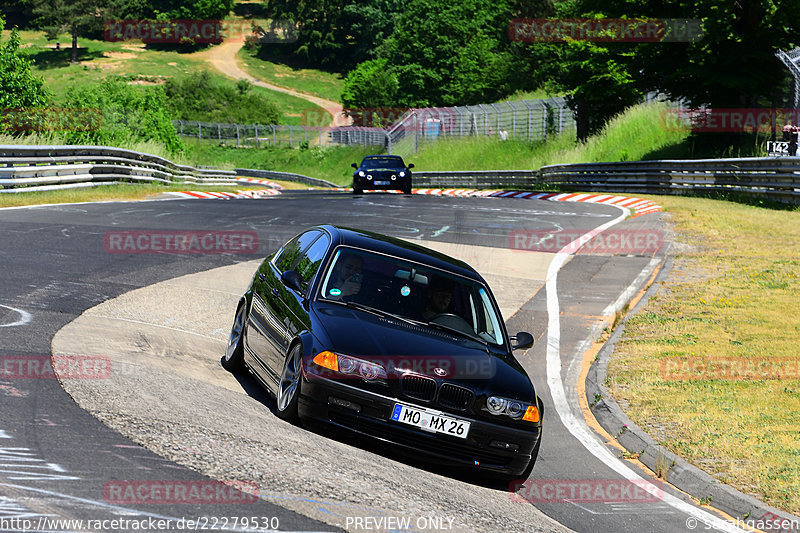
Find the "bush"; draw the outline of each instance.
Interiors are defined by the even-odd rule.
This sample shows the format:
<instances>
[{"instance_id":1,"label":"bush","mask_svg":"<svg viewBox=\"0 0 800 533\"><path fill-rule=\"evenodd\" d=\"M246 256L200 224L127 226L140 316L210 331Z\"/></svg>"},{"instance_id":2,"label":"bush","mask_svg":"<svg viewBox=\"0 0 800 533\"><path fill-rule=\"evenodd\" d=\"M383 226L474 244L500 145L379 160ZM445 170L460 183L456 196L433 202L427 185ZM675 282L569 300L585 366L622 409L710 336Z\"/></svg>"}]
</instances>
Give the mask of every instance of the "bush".
<instances>
[{"instance_id":1,"label":"bush","mask_svg":"<svg viewBox=\"0 0 800 533\"><path fill-rule=\"evenodd\" d=\"M171 79L164 85L171 113L177 119L229 123L240 123L279 124L280 113L276 105L269 99L251 90L249 82L235 84L215 82L207 72L199 72L182 79Z\"/></svg>"},{"instance_id":2,"label":"bush","mask_svg":"<svg viewBox=\"0 0 800 533\"><path fill-rule=\"evenodd\" d=\"M20 38L17 30L13 29L10 34L8 42L4 44L0 40L0 132L7 131L18 131L19 126L15 122L22 118L23 123L28 124L32 121L26 110L33 108L41 108L47 105L50 97L48 91L44 88L42 79L32 75L32 62L19 52ZM0 36L1 38L5 22L0 14ZM21 112L25 117L19 117Z\"/></svg>"},{"instance_id":3,"label":"bush","mask_svg":"<svg viewBox=\"0 0 800 533\"><path fill-rule=\"evenodd\" d=\"M143 87L129 85L119 78L111 78L97 85L69 91L66 97L65 107L84 110L102 115L102 120L98 127L82 131L66 131L66 139L69 144L93 144L119 146L137 142L156 141L164 144L167 150L172 153L182 150L184 146L171 122L171 117L167 108L165 92L161 86Z\"/></svg>"}]
</instances>

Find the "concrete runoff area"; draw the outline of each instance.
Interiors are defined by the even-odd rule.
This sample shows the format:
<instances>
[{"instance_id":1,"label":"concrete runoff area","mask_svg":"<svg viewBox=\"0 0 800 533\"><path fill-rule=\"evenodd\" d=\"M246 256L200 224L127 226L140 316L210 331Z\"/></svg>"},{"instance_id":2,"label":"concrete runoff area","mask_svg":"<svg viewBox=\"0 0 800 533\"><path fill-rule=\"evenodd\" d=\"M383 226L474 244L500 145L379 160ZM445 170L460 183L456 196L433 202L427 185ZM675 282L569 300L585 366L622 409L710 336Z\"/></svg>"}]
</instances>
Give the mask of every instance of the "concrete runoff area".
<instances>
[{"instance_id":1,"label":"concrete runoff area","mask_svg":"<svg viewBox=\"0 0 800 533\"><path fill-rule=\"evenodd\" d=\"M126 293L90 309L55 334L52 345L53 355L97 356L109 359L113 368L108 379L62 379L63 386L81 407L124 435L163 456L220 480L254 481L264 499L336 527L358 529L357 517L374 520L378 517L409 518L413 527L420 520L438 520L451 531L495 532L500 524L504 531L565 531L569 530L531 505L519 505L508 492L461 481L376 453L285 423L270 412L272 403L250 378L228 374L218 363L227 342L237 301L248 287L260 259L176 278ZM554 254L508 250L480 246L412 240L467 261L487 279L506 319L515 314L544 284L544 276Z\"/></svg>"}]
</instances>

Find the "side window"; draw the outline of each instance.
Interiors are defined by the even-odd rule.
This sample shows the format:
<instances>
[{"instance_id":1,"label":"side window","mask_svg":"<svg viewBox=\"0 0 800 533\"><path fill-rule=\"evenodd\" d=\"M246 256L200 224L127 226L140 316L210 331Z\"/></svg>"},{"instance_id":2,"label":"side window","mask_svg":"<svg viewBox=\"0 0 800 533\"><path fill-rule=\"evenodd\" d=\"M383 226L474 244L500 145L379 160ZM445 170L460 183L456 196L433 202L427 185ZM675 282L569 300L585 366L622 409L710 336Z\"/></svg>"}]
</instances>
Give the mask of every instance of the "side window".
<instances>
[{"instance_id":1,"label":"side window","mask_svg":"<svg viewBox=\"0 0 800 533\"><path fill-rule=\"evenodd\" d=\"M316 230L312 230L304 233L296 237L286 244L280 252L274 263L278 270L282 273L288 270L292 270L298 263L304 250L321 234Z\"/></svg>"},{"instance_id":2,"label":"side window","mask_svg":"<svg viewBox=\"0 0 800 533\"><path fill-rule=\"evenodd\" d=\"M324 256L330 244L330 238L324 234L316 240L305 253L302 254L300 260L295 268L306 283L310 283L312 279L318 270L322 262Z\"/></svg>"}]
</instances>

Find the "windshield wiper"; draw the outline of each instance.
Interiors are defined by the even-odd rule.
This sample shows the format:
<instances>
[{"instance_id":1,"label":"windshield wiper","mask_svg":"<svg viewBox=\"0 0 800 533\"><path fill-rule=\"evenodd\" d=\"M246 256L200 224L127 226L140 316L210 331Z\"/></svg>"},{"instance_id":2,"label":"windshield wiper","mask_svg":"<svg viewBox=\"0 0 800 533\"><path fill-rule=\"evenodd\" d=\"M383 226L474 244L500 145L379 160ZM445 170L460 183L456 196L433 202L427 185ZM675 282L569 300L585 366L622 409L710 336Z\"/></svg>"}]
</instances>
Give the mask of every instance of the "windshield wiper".
<instances>
[{"instance_id":1,"label":"windshield wiper","mask_svg":"<svg viewBox=\"0 0 800 533\"><path fill-rule=\"evenodd\" d=\"M476 341L488 346L488 342L480 337L474 336L461 330L454 328L435 322L428 322L424 324L431 328L455 334L461 337Z\"/></svg>"},{"instance_id":2,"label":"windshield wiper","mask_svg":"<svg viewBox=\"0 0 800 533\"><path fill-rule=\"evenodd\" d=\"M415 325L423 325L424 323L420 322L398 315L388 312L384 310L371 307L357 302L340 300L329 300L332 302L354 309L360 310L379 316L390 317L395 319L401 321Z\"/></svg>"}]
</instances>

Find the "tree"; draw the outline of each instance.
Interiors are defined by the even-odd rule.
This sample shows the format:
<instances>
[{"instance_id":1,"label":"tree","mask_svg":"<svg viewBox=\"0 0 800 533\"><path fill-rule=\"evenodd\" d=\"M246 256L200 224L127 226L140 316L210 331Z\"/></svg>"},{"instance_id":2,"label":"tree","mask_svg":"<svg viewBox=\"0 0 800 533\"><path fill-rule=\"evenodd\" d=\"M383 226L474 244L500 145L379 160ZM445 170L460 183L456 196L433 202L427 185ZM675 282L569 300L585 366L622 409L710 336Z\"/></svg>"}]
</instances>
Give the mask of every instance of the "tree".
<instances>
[{"instance_id":1,"label":"tree","mask_svg":"<svg viewBox=\"0 0 800 533\"><path fill-rule=\"evenodd\" d=\"M66 31L71 35L72 41L71 48L72 52L71 59L73 63L77 62L78 36L87 32L101 29L105 15L103 0L33 0L33 14L38 17L37 22L44 31L48 39L56 39L58 34Z\"/></svg>"},{"instance_id":2,"label":"tree","mask_svg":"<svg viewBox=\"0 0 800 533\"><path fill-rule=\"evenodd\" d=\"M509 22L507 5L503 2L491 2L484 0L410 0L396 20L393 33L378 50L378 57L387 59L399 80L398 104L414 107L434 105L467 105L492 101L510 92L508 66L511 62L511 57L502 44Z\"/></svg>"},{"instance_id":3,"label":"tree","mask_svg":"<svg viewBox=\"0 0 800 533\"><path fill-rule=\"evenodd\" d=\"M307 0L298 2L297 0L271 0L268 4L268 16L277 20L284 20L298 25L298 39L291 51L296 56L305 60L306 64L327 67L334 70L346 71L363 61L374 57L374 50L377 44L386 39L391 32L398 13L403 7L402 0Z\"/></svg>"},{"instance_id":4,"label":"tree","mask_svg":"<svg viewBox=\"0 0 800 533\"><path fill-rule=\"evenodd\" d=\"M32 75L32 62L19 52L20 38L16 29L12 29L7 43L3 43L0 38L0 91L0 114L0 130L14 130L14 124L10 122L16 119L14 114L30 108L45 106L48 104L50 96L43 83L42 79ZM5 19L0 14L0 37L5 26Z\"/></svg>"},{"instance_id":5,"label":"tree","mask_svg":"<svg viewBox=\"0 0 800 533\"><path fill-rule=\"evenodd\" d=\"M771 104L777 90L786 84L787 70L774 55L777 50L792 48L800 44L800 11L795 0L741 0L732 3L727 0L584 0L584 8L593 9L599 6L612 16L620 15L671 18L699 19L702 23L703 37L690 42L646 43L632 45L636 53L630 65L630 70L637 73L637 82L643 89L658 90L675 99L684 99L694 106L709 105L719 107L751 107Z\"/></svg>"},{"instance_id":6,"label":"tree","mask_svg":"<svg viewBox=\"0 0 800 533\"><path fill-rule=\"evenodd\" d=\"M381 59L364 61L350 72L345 80L341 100L347 114L353 117L356 125L375 126L384 125L382 120L384 115L381 111L394 107L399 85L397 78L389 68L387 60ZM397 119L396 113L392 113L392 118Z\"/></svg>"}]
</instances>

